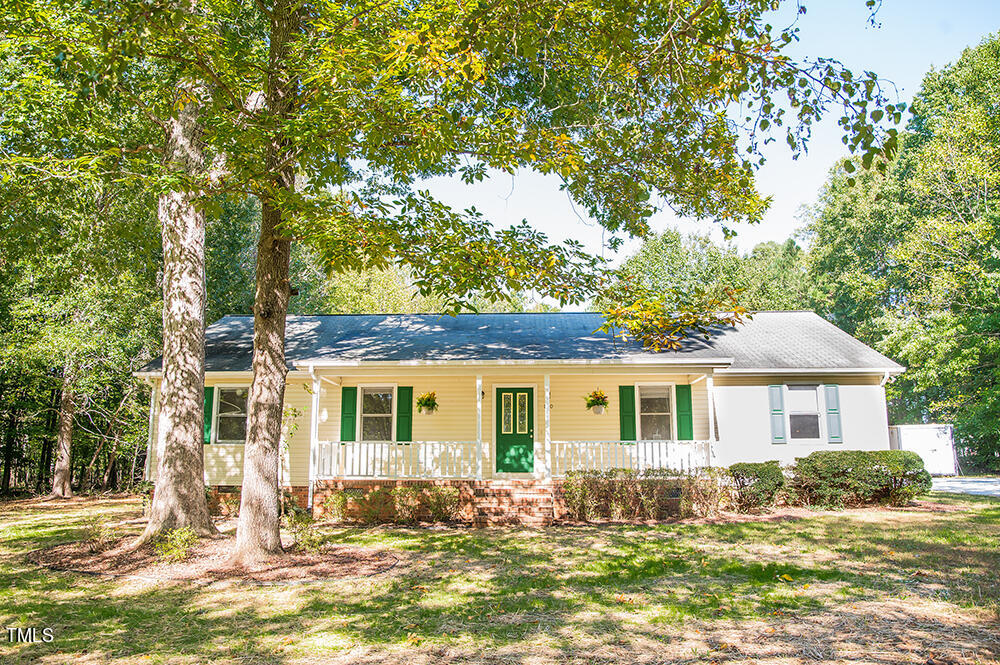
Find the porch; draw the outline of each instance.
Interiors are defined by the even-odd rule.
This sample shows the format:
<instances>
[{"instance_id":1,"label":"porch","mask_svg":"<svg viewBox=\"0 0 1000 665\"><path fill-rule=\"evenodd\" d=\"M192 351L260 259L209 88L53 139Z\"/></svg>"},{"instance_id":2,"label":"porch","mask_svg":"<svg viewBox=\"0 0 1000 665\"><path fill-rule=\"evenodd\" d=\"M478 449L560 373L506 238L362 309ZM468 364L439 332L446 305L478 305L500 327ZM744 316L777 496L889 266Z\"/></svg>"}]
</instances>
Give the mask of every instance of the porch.
<instances>
[{"instance_id":1,"label":"porch","mask_svg":"<svg viewBox=\"0 0 1000 665\"><path fill-rule=\"evenodd\" d=\"M308 368L311 377L309 487L334 481L387 480L550 481L573 471L601 471L618 467L633 470L665 469L687 471L712 465L715 434L711 368L684 368L681 372L666 374L663 368L636 368L626 376L618 369L567 370L539 375L520 374L511 369L479 375L423 370L360 375L322 373L316 368ZM412 404L425 389L434 389L441 404L439 413L420 414ZM610 402L602 415L585 408L583 397L597 387L606 390Z\"/></svg>"}]
</instances>

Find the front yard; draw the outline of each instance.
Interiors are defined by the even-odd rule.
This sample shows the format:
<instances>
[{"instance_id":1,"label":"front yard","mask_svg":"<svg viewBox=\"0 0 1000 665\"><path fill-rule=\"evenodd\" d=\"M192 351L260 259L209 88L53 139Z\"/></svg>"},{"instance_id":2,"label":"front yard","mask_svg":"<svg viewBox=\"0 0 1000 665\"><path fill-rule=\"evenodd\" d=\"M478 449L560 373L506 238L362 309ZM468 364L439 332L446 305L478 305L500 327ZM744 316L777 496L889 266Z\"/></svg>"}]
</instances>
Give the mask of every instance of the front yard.
<instances>
[{"instance_id":1,"label":"front yard","mask_svg":"<svg viewBox=\"0 0 1000 665\"><path fill-rule=\"evenodd\" d=\"M30 550L81 537L86 518L97 513L114 522L139 516L137 499L77 500L67 503L19 502L0 505L0 662L5 663L441 663L814 662L883 663L999 663L1000 655L1000 500L936 494L912 509L803 513L735 523L683 522L653 526L612 525L534 529L327 528L329 542L390 550L399 562L382 574L295 585L255 586L230 582L200 584L114 579L40 569L24 559ZM23 644L7 642L6 627L52 628L54 641Z\"/></svg>"}]
</instances>

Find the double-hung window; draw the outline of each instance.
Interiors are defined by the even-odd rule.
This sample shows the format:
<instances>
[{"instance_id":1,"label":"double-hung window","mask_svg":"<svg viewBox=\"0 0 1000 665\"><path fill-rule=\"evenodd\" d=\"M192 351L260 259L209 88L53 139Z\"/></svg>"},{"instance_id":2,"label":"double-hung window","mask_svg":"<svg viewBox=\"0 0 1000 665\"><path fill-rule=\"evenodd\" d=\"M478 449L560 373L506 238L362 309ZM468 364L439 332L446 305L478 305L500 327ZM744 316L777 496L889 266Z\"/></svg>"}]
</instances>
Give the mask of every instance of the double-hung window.
<instances>
[{"instance_id":1,"label":"double-hung window","mask_svg":"<svg viewBox=\"0 0 1000 665\"><path fill-rule=\"evenodd\" d=\"M786 386L787 390L787 406L789 429L789 436L790 440L803 439L821 439L819 400L819 386L815 384L791 384Z\"/></svg>"},{"instance_id":2,"label":"double-hung window","mask_svg":"<svg viewBox=\"0 0 1000 665\"><path fill-rule=\"evenodd\" d=\"M657 385L638 385L639 411L639 439L644 440L673 440L672 386L667 384Z\"/></svg>"},{"instance_id":3,"label":"double-hung window","mask_svg":"<svg viewBox=\"0 0 1000 665\"><path fill-rule=\"evenodd\" d=\"M360 440L365 441L393 441L394 391L392 387L362 387L360 401Z\"/></svg>"},{"instance_id":4,"label":"double-hung window","mask_svg":"<svg viewBox=\"0 0 1000 665\"><path fill-rule=\"evenodd\" d=\"M245 444L247 425L247 406L248 388L218 388L218 398L216 442L226 444Z\"/></svg>"}]
</instances>

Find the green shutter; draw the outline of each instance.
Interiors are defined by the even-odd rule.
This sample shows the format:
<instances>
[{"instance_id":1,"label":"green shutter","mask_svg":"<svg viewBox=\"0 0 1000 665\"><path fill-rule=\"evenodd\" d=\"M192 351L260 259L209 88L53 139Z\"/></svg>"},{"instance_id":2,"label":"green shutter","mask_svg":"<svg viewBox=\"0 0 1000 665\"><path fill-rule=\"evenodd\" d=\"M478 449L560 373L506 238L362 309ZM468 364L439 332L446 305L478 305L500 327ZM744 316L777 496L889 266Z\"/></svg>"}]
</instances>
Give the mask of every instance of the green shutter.
<instances>
[{"instance_id":1,"label":"green shutter","mask_svg":"<svg viewBox=\"0 0 1000 665\"><path fill-rule=\"evenodd\" d=\"M843 443L841 423L841 417L839 405L839 386L834 384L824 385L825 402L827 417L827 434L829 443Z\"/></svg>"},{"instance_id":2,"label":"green shutter","mask_svg":"<svg viewBox=\"0 0 1000 665\"><path fill-rule=\"evenodd\" d=\"M397 390L396 440L398 442L412 442L413 395L413 388L399 386Z\"/></svg>"},{"instance_id":3,"label":"green shutter","mask_svg":"<svg viewBox=\"0 0 1000 665\"><path fill-rule=\"evenodd\" d=\"M204 387L204 444L210 444L211 440L213 419L214 395L214 387Z\"/></svg>"},{"instance_id":4,"label":"green shutter","mask_svg":"<svg viewBox=\"0 0 1000 665\"><path fill-rule=\"evenodd\" d=\"M785 431L784 398L784 385L768 385L771 432L771 442L774 444L783 444L787 443Z\"/></svg>"},{"instance_id":5,"label":"green shutter","mask_svg":"<svg viewBox=\"0 0 1000 665\"><path fill-rule=\"evenodd\" d=\"M678 440L693 440L693 422L692 393L690 385L678 385L675 387L677 406L677 426L678 430L677 435Z\"/></svg>"},{"instance_id":6,"label":"green shutter","mask_svg":"<svg viewBox=\"0 0 1000 665\"><path fill-rule=\"evenodd\" d=\"M357 411L357 387L342 387L341 406L341 424L340 441L355 441Z\"/></svg>"},{"instance_id":7,"label":"green shutter","mask_svg":"<svg viewBox=\"0 0 1000 665\"><path fill-rule=\"evenodd\" d=\"M620 438L623 441L636 441L636 436L635 391L634 385L624 385L619 387Z\"/></svg>"}]
</instances>

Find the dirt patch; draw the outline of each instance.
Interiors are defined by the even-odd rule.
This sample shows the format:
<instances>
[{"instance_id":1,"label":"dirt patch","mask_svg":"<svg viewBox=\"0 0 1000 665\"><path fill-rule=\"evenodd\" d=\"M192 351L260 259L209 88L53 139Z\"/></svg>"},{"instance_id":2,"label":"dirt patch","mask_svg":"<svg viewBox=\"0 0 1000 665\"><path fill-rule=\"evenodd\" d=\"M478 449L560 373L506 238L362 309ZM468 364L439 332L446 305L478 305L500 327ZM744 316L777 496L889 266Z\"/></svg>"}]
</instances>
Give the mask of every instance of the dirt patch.
<instances>
[{"instance_id":1,"label":"dirt patch","mask_svg":"<svg viewBox=\"0 0 1000 665\"><path fill-rule=\"evenodd\" d=\"M261 562L251 567L228 566L227 560L233 548L235 538L229 537L200 540L192 549L184 561L172 563L160 562L151 546L134 551L126 550L133 537L116 540L107 550L93 552L89 542L71 542L32 552L27 557L29 561L48 568L91 574L159 581L182 581L204 583L228 580L260 584L297 583L330 579L368 577L383 573L395 567L401 559L394 553L373 548L336 545L326 545L317 553L290 552Z\"/></svg>"}]
</instances>

